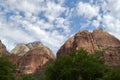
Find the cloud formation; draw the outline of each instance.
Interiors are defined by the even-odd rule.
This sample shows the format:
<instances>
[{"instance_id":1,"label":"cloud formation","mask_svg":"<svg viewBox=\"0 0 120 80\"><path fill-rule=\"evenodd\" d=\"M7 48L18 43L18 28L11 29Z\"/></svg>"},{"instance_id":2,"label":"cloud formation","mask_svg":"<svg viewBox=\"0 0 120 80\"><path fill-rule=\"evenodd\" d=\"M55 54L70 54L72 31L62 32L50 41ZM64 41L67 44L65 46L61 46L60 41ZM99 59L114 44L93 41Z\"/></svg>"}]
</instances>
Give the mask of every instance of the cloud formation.
<instances>
[{"instance_id":1,"label":"cloud formation","mask_svg":"<svg viewBox=\"0 0 120 80\"><path fill-rule=\"evenodd\" d=\"M79 15L80 15L88 19L92 19L94 17L99 15L99 7L92 4L87 3L79 2L76 9L77 9L78 16Z\"/></svg>"},{"instance_id":2,"label":"cloud formation","mask_svg":"<svg viewBox=\"0 0 120 80\"><path fill-rule=\"evenodd\" d=\"M16 43L25 43L33 41L39 40L49 47L55 52L56 52L56 48L60 48L59 47L63 42L66 38L69 32L70 32L69 28L69 24L68 20L61 17L59 16L63 13L65 13L66 8L62 6L62 3L64 2L55 3L55 1L53 0L34 0L36 1L30 0L11 0L13 1L8 0L2 1L0 3L1 10L0 15L1 19L0 20L0 37L7 46L8 44L8 48L9 50L13 48L13 47L14 46L10 47L11 43L12 45ZM54 46L53 44L54 42Z\"/></svg>"},{"instance_id":3,"label":"cloud formation","mask_svg":"<svg viewBox=\"0 0 120 80\"><path fill-rule=\"evenodd\" d=\"M76 9L79 16L84 16L82 17L86 19L86 23L82 24L82 25L85 29L86 27L89 28L91 27L91 29L102 28L109 32L110 33L114 35L120 39L120 15L119 16L120 10L120 1L118 0L91 0L91 1L87 3L83 2L80 1L78 4Z\"/></svg>"},{"instance_id":4,"label":"cloud formation","mask_svg":"<svg viewBox=\"0 0 120 80\"><path fill-rule=\"evenodd\" d=\"M99 28L103 28L110 33L114 35L120 39L120 14L119 16L120 10L120 5L119 7L120 1L118 0L91 0L88 2L84 2L84 0L78 1L71 1L71 4L66 4L69 0L21 0L0 0L0 38L7 47L8 51L15 47L16 44L21 43L26 43L34 41L40 41L51 49L55 54L57 51L64 42L72 35L78 31L82 29L92 30L95 29Z\"/></svg>"}]
</instances>

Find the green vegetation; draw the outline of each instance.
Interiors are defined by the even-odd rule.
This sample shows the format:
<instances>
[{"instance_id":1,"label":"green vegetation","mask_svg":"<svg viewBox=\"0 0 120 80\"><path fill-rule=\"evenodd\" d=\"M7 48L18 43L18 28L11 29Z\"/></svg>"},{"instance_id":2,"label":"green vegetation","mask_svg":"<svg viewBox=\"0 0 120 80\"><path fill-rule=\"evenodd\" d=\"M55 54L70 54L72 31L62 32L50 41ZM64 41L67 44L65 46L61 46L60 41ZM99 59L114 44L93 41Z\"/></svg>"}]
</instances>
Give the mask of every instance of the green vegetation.
<instances>
[{"instance_id":1,"label":"green vegetation","mask_svg":"<svg viewBox=\"0 0 120 80\"><path fill-rule=\"evenodd\" d=\"M46 76L47 76L49 80L99 80L103 78L105 74L107 68L104 64L104 61L98 58L99 56L97 54L98 52L94 54L96 55L88 55L90 54L86 51L82 49L79 50L75 52L72 52L68 55L59 57L47 68L46 72ZM97 57L94 56L97 55Z\"/></svg>"},{"instance_id":2,"label":"green vegetation","mask_svg":"<svg viewBox=\"0 0 120 80\"><path fill-rule=\"evenodd\" d=\"M79 49L81 50L71 52L69 55L61 56L57 58L54 62L47 67L44 75L24 75L20 77L18 77L14 79L13 74L14 70L14 66L10 63L6 57L0 57L0 80L120 80L120 68L111 68L104 65L104 61L103 57L104 51L96 51L94 54L90 55L86 50L82 49Z\"/></svg>"},{"instance_id":3,"label":"green vegetation","mask_svg":"<svg viewBox=\"0 0 120 80\"><path fill-rule=\"evenodd\" d=\"M13 74L15 70L15 66L10 62L6 56L2 56L1 58L0 56L0 80L13 80L14 79Z\"/></svg>"},{"instance_id":4,"label":"green vegetation","mask_svg":"<svg viewBox=\"0 0 120 80\"><path fill-rule=\"evenodd\" d=\"M110 69L109 70L104 77L103 80L120 80L120 68L117 68L115 69L112 68Z\"/></svg>"},{"instance_id":5,"label":"green vegetation","mask_svg":"<svg viewBox=\"0 0 120 80\"><path fill-rule=\"evenodd\" d=\"M24 75L15 79L18 80L46 80L46 79L44 75L39 76L41 75Z\"/></svg>"}]
</instances>

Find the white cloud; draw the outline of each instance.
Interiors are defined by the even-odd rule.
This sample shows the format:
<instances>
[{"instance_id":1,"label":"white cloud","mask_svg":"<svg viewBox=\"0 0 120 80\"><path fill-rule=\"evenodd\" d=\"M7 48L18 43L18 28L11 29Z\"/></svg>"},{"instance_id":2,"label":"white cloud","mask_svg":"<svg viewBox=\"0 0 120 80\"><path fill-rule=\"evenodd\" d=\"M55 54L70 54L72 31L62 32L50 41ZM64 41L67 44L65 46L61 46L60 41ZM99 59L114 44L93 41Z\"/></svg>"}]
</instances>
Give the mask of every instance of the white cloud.
<instances>
[{"instance_id":1,"label":"white cloud","mask_svg":"<svg viewBox=\"0 0 120 80\"><path fill-rule=\"evenodd\" d=\"M64 12L66 8L62 7L61 5L57 4L54 2L48 1L46 5L47 6L45 12L45 16L48 18L49 22L53 22L55 19L56 18L62 13Z\"/></svg>"},{"instance_id":2,"label":"white cloud","mask_svg":"<svg viewBox=\"0 0 120 80\"><path fill-rule=\"evenodd\" d=\"M91 0L91 2L89 3L84 3L80 1L76 7L77 13L78 15L82 16L86 19L86 23L82 24L82 28L81 26L82 29L83 27L86 28L86 27L89 28L98 28L102 27L103 28L107 31L115 36L120 39L120 15L119 16L120 10L120 0ZM93 17L97 17L94 19ZM93 18L93 20L91 20L92 18Z\"/></svg>"},{"instance_id":3,"label":"white cloud","mask_svg":"<svg viewBox=\"0 0 120 80\"><path fill-rule=\"evenodd\" d=\"M104 12L105 11L109 11L107 13L103 15L102 21L105 29L120 39L120 34L119 36L120 32L120 14L119 16L120 11L120 7L119 3L120 5L120 0L107 0L106 4L103 5Z\"/></svg>"},{"instance_id":4,"label":"white cloud","mask_svg":"<svg viewBox=\"0 0 120 80\"><path fill-rule=\"evenodd\" d=\"M57 28L61 28L62 27L66 33L70 33L69 24L70 24L68 19L60 18L56 18L55 21L55 25Z\"/></svg>"},{"instance_id":5,"label":"white cloud","mask_svg":"<svg viewBox=\"0 0 120 80\"><path fill-rule=\"evenodd\" d=\"M120 0L91 0L89 4L89 2L85 2L87 3L81 1L75 4L78 4L74 7L68 7L68 6L64 4L65 0L57 0L57 2L54 1L56 0L4 0L0 1L0 11L0 38L6 45L9 50L13 48L13 45L14 47L16 43L25 43L33 41L40 41L47 46L52 49L53 52L55 53L68 37L68 36L72 35L71 32L74 27L70 25L78 24L82 24L81 27L81 28L90 30L93 28L97 28L101 27L106 28L104 29L112 34L113 34L120 39L120 17L119 12L120 14L120 8L119 3L120 5ZM87 20L86 21L85 23L79 22L81 23L73 23L71 22L75 22L74 16L77 17L82 17ZM64 13L64 17L60 16ZM79 27L79 26L80 25L76 26ZM3 11L2 9L3 7Z\"/></svg>"},{"instance_id":6,"label":"white cloud","mask_svg":"<svg viewBox=\"0 0 120 80\"><path fill-rule=\"evenodd\" d=\"M47 0L49 1L43 0L34 0L36 1L30 0L15 0L9 1L11 0L4 0L6 1L1 1L0 5L5 9L1 12L0 13L0 39L2 39L3 43L5 43L8 49L11 50L16 43L25 43L33 41L38 41L38 40L42 42L47 46L52 49L53 52L56 53L57 49L61 46L66 39L68 34L70 31L69 27L69 22L67 19L60 17L61 14L65 12L67 8L63 6L64 0L60 1L59 0L56 4L54 0ZM45 18L42 18L38 15L42 13ZM58 28L63 30L62 34L57 28ZM53 24L56 23L58 24ZM12 13L14 14L11 14Z\"/></svg>"},{"instance_id":7,"label":"white cloud","mask_svg":"<svg viewBox=\"0 0 120 80\"><path fill-rule=\"evenodd\" d=\"M98 20L93 20L92 25L96 27L96 28L99 27L100 23Z\"/></svg>"},{"instance_id":8,"label":"white cloud","mask_svg":"<svg viewBox=\"0 0 120 80\"><path fill-rule=\"evenodd\" d=\"M120 34L119 36L120 32L120 20L114 17L115 16L108 15L104 15L102 20L103 20L104 29L105 27L106 29L107 30L111 33L113 34L120 39Z\"/></svg>"},{"instance_id":9,"label":"white cloud","mask_svg":"<svg viewBox=\"0 0 120 80\"><path fill-rule=\"evenodd\" d=\"M120 0L107 0L107 3L104 7L111 12L109 13L110 15L115 17L116 18L120 19L120 14L119 16L120 8Z\"/></svg>"},{"instance_id":10,"label":"white cloud","mask_svg":"<svg viewBox=\"0 0 120 80\"><path fill-rule=\"evenodd\" d=\"M78 15L83 16L88 19L92 19L93 17L98 16L99 12L99 7L97 6L92 5L88 3L79 2L76 9L78 14Z\"/></svg>"},{"instance_id":11,"label":"white cloud","mask_svg":"<svg viewBox=\"0 0 120 80\"><path fill-rule=\"evenodd\" d=\"M21 42L30 41L34 40L34 38L30 36L26 33L20 29L15 27L14 26L10 24L8 25L5 23L0 23L0 34L1 32L0 37L3 37L7 39L10 39L17 42Z\"/></svg>"}]
</instances>

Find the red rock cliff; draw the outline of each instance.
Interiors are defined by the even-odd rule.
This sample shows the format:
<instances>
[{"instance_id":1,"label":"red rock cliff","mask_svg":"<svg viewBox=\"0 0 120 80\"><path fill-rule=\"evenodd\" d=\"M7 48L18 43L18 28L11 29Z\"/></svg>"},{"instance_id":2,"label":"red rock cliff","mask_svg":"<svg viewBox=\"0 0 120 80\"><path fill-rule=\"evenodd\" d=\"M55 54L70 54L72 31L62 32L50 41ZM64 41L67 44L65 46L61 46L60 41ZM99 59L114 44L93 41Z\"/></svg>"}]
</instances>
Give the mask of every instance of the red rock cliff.
<instances>
[{"instance_id":1,"label":"red rock cliff","mask_svg":"<svg viewBox=\"0 0 120 80\"><path fill-rule=\"evenodd\" d=\"M12 54L10 55L9 56L10 59L12 63L16 64L17 68L18 66L18 70L17 74L32 74L36 73L40 74L44 73L44 69L47 65L53 61L54 61L55 57L49 48L45 47L42 43L38 42L34 42L32 43L24 44L20 44L17 46L12 50Z\"/></svg>"},{"instance_id":2,"label":"red rock cliff","mask_svg":"<svg viewBox=\"0 0 120 80\"><path fill-rule=\"evenodd\" d=\"M73 50L78 50L79 48L83 48L87 50L88 52L92 53L96 50L105 50L105 55L104 53L105 59L105 63L110 66L116 67L120 67L120 40L119 40L113 36L106 32L105 32L101 29L97 30L96 30L92 32L85 31L81 31L76 34L68 40L65 43L59 50L57 53L57 56L61 55L65 55L72 51Z\"/></svg>"},{"instance_id":3,"label":"red rock cliff","mask_svg":"<svg viewBox=\"0 0 120 80\"><path fill-rule=\"evenodd\" d=\"M6 49L5 45L1 42L1 39L0 42L0 55L3 54L7 54L8 52Z\"/></svg>"}]
</instances>

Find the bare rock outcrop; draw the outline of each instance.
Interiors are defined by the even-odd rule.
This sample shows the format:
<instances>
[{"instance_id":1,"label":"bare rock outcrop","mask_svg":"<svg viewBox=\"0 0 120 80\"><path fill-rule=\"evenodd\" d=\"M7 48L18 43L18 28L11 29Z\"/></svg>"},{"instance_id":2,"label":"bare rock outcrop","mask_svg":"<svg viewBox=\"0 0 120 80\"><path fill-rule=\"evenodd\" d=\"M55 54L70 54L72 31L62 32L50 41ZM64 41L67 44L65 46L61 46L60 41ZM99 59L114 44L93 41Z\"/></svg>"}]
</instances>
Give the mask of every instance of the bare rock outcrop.
<instances>
[{"instance_id":1,"label":"bare rock outcrop","mask_svg":"<svg viewBox=\"0 0 120 80\"><path fill-rule=\"evenodd\" d=\"M3 44L1 40L0 41L0 55L5 54L9 53L8 52L6 49L5 45Z\"/></svg>"},{"instance_id":2,"label":"bare rock outcrop","mask_svg":"<svg viewBox=\"0 0 120 80\"><path fill-rule=\"evenodd\" d=\"M21 43L19 44L13 49L11 51L12 54L17 54L15 55L21 56L28 52L29 51L34 49L38 47L44 46L41 42L37 41L36 42L32 42L27 44Z\"/></svg>"},{"instance_id":3,"label":"bare rock outcrop","mask_svg":"<svg viewBox=\"0 0 120 80\"><path fill-rule=\"evenodd\" d=\"M109 65L107 66L120 67L120 40L119 40L113 36L106 32L105 32L101 29L98 30L94 30L93 32L86 31L85 29L85 31L81 31L76 34L68 40L65 43L59 50L57 53L57 56L64 55L68 54L69 53L74 50L79 50L77 49L83 48L89 52L92 53L97 50L105 50L104 59L105 57L105 64Z\"/></svg>"},{"instance_id":4,"label":"bare rock outcrop","mask_svg":"<svg viewBox=\"0 0 120 80\"><path fill-rule=\"evenodd\" d=\"M13 53L10 55L9 56L10 61L18 67L17 71L18 70L16 74L21 74L19 75L24 74L37 74L35 73L39 74L43 74L44 72L45 67L53 61L54 61L55 57L51 50L42 44L43 43L37 42L31 42L33 43L24 44L20 44L14 48L11 52Z\"/></svg>"}]
</instances>

